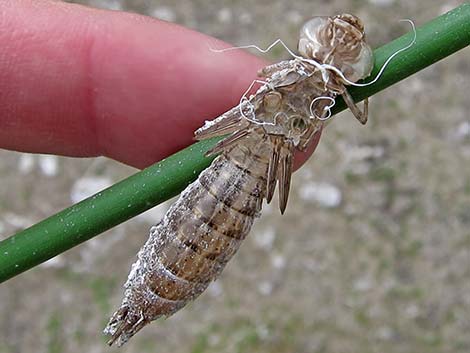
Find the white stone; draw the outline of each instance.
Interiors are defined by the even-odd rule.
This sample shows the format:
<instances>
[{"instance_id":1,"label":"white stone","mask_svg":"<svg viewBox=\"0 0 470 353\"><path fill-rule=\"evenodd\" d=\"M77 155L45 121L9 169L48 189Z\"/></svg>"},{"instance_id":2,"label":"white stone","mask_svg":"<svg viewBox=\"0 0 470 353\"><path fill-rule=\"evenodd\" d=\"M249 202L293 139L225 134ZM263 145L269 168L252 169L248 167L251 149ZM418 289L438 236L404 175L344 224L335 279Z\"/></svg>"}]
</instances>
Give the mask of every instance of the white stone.
<instances>
[{"instance_id":1,"label":"white stone","mask_svg":"<svg viewBox=\"0 0 470 353\"><path fill-rule=\"evenodd\" d=\"M338 207L342 200L342 194L339 188L329 183L306 182L299 188L299 195L304 201L308 202L317 203L322 206L327 208L331 208Z\"/></svg>"},{"instance_id":2,"label":"white stone","mask_svg":"<svg viewBox=\"0 0 470 353\"><path fill-rule=\"evenodd\" d=\"M57 156L49 155L40 155L39 158L38 162L41 172L45 175L49 177L51 177L57 175L58 171L58 158Z\"/></svg>"},{"instance_id":3,"label":"white stone","mask_svg":"<svg viewBox=\"0 0 470 353\"><path fill-rule=\"evenodd\" d=\"M372 287L372 283L369 279L364 277L365 278L361 278L355 281L353 285L355 290L363 292L366 291L370 290Z\"/></svg>"},{"instance_id":4,"label":"white stone","mask_svg":"<svg viewBox=\"0 0 470 353\"><path fill-rule=\"evenodd\" d=\"M276 237L276 231L274 227L269 227L262 230L258 231L253 238L257 247L264 250L271 250Z\"/></svg>"},{"instance_id":5,"label":"white stone","mask_svg":"<svg viewBox=\"0 0 470 353\"><path fill-rule=\"evenodd\" d=\"M297 25L301 24L301 22L305 19L299 11L292 10L288 12L287 11L286 17L287 21L292 24Z\"/></svg>"},{"instance_id":6,"label":"white stone","mask_svg":"<svg viewBox=\"0 0 470 353\"><path fill-rule=\"evenodd\" d=\"M33 170L35 162L34 160L34 156L30 154L22 154L21 155L18 162L18 169L20 173L24 175L28 174Z\"/></svg>"},{"instance_id":7,"label":"white stone","mask_svg":"<svg viewBox=\"0 0 470 353\"><path fill-rule=\"evenodd\" d=\"M40 266L44 268L61 268L65 266L65 262L62 256L60 255L58 255L50 259L45 262L43 262Z\"/></svg>"},{"instance_id":8,"label":"white stone","mask_svg":"<svg viewBox=\"0 0 470 353\"><path fill-rule=\"evenodd\" d=\"M92 176L94 177L84 177L77 180L74 184L70 193L71 202L75 203L79 202L86 198L91 196L96 193L112 185L112 179L105 177Z\"/></svg>"},{"instance_id":9,"label":"white stone","mask_svg":"<svg viewBox=\"0 0 470 353\"><path fill-rule=\"evenodd\" d=\"M275 269L280 270L284 268L286 264L286 262L285 257L279 254L274 254L273 256L272 254L271 261L272 265Z\"/></svg>"},{"instance_id":10,"label":"white stone","mask_svg":"<svg viewBox=\"0 0 470 353\"><path fill-rule=\"evenodd\" d=\"M267 281L263 281L265 282L261 282L258 286L258 290L261 294L266 296L271 294L273 289L273 285L269 282Z\"/></svg>"},{"instance_id":11,"label":"white stone","mask_svg":"<svg viewBox=\"0 0 470 353\"><path fill-rule=\"evenodd\" d=\"M370 3L377 6L381 6L383 7L392 5L395 1L396 0L369 0Z\"/></svg>"},{"instance_id":12,"label":"white stone","mask_svg":"<svg viewBox=\"0 0 470 353\"><path fill-rule=\"evenodd\" d=\"M253 22L253 15L251 13L247 12L241 14L239 18L240 23L245 25L250 24Z\"/></svg>"},{"instance_id":13,"label":"white stone","mask_svg":"<svg viewBox=\"0 0 470 353\"><path fill-rule=\"evenodd\" d=\"M213 297L220 297L223 293L223 288L219 281L213 281L209 286L207 290L210 296L211 295Z\"/></svg>"},{"instance_id":14,"label":"white stone","mask_svg":"<svg viewBox=\"0 0 470 353\"><path fill-rule=\"evenodd\" d=\"M34 224L33 220L29 218L21 216L17 214L9 212L8 212L4 214L3 215L3 219L4 221L12 226L17 229L24 229L29 227Z\"/></svg>"},{"instance_id":15,"label":"white stone","mask_svg":"<svg viewBox=\"0 0 470 353\"><path fill-rule=\"evenodd\" d=\"M95 0L90 3L91 7L92 6L110 10L123 10L123 0Z\"/></svg>"},{"instance_id":16,"label":"white stone","mask_svg":"<svg viewBox=\"0 0 470 353\"><path fill-rule=\"evenodd\" d=\"M165 6L161 6L154 8L150 13L151 16L156 18L162 20L170 22L175 22L176 18L176 14L174 10L172 8Z\"/></svg>"},{"instance_id":17,"label":"white stone","mask_svg":"<svg viewBox=\"0 0 470 353\"><path fill-rule=\"evenodd\" d=\"M465 121L461 123L457 126L457 128L455 134L458 139L464 139L470 137L470 121Z\"/></svg>"},{"instance_id":18,"label":"white stone","mask_svg":"<svg viewBox=\"0 0 470 353\"><path fill-rule=\"evenodd\" d=\"M386 340L390 340L392 337L393 339L393 331L390 327L386 326L381 326L383 327L378 328L376 334L379 339Z\"/></svg>"},{"instance_id":19,"label":"white stone","mask_svg":"<svg viewBox=\"0 0 470 353\"><path fill-rule=\"evenodd\" d=\"M217 17L218 21L224 24L226 24L232 21L233 14L232 13L231 9L227 8L223 8L218 12Z\"/></svg>"},{"instance_id":20,"label":"white stone","mask_svg":"<svg viewBox=\"0 0 470 353\"><path fill-rule=\"evenodd\" d=\"M136 220L143 223L151 224L155 224L159 222L164 216L169 208L174 202L176 200L172 199L171 199L160 204L136 216L135 220Z\"/></svg>"}]
</instances>

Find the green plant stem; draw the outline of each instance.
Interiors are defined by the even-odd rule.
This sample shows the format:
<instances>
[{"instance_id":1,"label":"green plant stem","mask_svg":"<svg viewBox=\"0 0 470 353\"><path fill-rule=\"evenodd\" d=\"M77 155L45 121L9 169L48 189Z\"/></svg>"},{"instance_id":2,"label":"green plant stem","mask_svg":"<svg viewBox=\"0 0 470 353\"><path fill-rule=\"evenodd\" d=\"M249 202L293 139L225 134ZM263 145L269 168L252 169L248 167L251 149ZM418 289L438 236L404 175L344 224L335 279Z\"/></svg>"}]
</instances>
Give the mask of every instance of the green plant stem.
<instances>
[{"instance_id":1,"label":"green plant stem","mask_svg":"<svg viewBox=\"0 0 470 353\"><path fill-rule=\"evenodd\" d=\"M409 49L394 57L377 82L365 87L350 87L348 90L356 102L360 101L375 94L450 55L470 45L470 1L465 3L416 29L416 43ZM364 82L371 82L377 75L388 58L398 50L407 46L413 39L414 33L411 31L374 51L375 63L372 73ZM335 106L332 110L334 114L344 110L346 106L342 99L338 99Z\"/></svg>"},{"instance_id":2,"label":"green plant stem","mask_svg":"<svg viewBox=\"0 0 470 353\"><path fill-rule=\"evenodd\" d=\"M115 226L176 195L195 179L199 173L209 165L212 159L204 157L204 153L214 144L215 140L207 140L193 145L81 202L66 209L0 242L0 282L7 280ZM470 3L466 2L457 8L439 17L417 29L417 40L413 46L393 59L378 81L370 86L362 87L352 87L350 91L355 100L359 101L376 93L400 81L414 73L463 48L470 44ZM375 67L370 78L376 77L380 68L389 56L412 41L413 33L409 33L375 50ZM346 108L344 102L339 101L334 110L334 114Z\"/></svg>"}]
</instances>

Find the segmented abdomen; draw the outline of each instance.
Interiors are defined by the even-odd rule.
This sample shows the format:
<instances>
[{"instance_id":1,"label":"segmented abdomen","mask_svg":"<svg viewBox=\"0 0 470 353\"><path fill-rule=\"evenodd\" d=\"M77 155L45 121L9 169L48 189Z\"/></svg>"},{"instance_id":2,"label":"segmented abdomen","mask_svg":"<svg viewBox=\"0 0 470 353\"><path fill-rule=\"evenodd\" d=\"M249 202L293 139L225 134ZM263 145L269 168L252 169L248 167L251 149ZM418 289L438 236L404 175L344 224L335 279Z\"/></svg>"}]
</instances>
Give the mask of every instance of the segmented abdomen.
<instances>
[{"instance_id":1,"label":"segmented abdomen","mask_svg":"<svg viewBox=\"0 0 470 353\"><path fill-rule=\"evenodd\" d=\"M201 173L198 179L187 188L158 225L152 228L149 239L138 254L138 261L134 264L126 285L125 296L121 307L113 316L104 332L112 336L110 344L117 340L119 345L124 343L147 323L162 316L169 316L181 308L189 301L200 295L219 274L236 251L249 232L255 217L259 215L266 190L266 178L270 153L270 146L259 134L256 140L248 138L241 144L236 145L231 151L216 158L210 167Z\"/></svg>"}]
</instances>

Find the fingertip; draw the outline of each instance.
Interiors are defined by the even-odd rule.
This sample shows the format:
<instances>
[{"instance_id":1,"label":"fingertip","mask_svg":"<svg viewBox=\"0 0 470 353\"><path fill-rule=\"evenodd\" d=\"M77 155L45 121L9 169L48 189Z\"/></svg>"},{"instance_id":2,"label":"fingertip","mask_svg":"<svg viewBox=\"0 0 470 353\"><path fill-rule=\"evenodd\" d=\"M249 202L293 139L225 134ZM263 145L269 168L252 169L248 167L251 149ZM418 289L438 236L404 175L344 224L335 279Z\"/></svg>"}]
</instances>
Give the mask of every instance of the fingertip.
<instances>
[{"instance_id":1,"label":"fingertip","mask_svg":"<svg viewBox=\"0 0 470 353\"><path fill-rule=\"evenodd\" d=\"M110 66L98 64L99 68L94 70L99 79L94 81L97 94L95 98L96 115L100 118L97 124L103 153L110 157L131 165L146 166L171 154L193 143L193 133L204 121L213 119L237 104L240 97L255 77L258 69L267 63L263 60L243 51L216 53L210 47L225 48L228 44L205 35L170 23L155 21L133 23L119 37L119 41L112 40L96 49L95 58L100 63L113 62Z\"/></svg>"},{"instance_id":2,"label":"fingertip","mask_svg":"<svg viewBox=\"0 0 470 353\"><path fill-rule=\"evenodd\" d=\"M73 156L89 156L104 155L130 165L143 167L163 158L192 143L193 131L206 120L213 119L234 105L255 77L257 71L266 62L245 52L216 53L209 51L209 46L224 47L229 45L205 35L174 24L139 15L113 11L98 10L60 2L38 2L24 1L0 3L0 42L4 50L0 56L0 91L7 92L0 101L0 147L19 151L49 153Z\"/></svg>"}]
</instances>

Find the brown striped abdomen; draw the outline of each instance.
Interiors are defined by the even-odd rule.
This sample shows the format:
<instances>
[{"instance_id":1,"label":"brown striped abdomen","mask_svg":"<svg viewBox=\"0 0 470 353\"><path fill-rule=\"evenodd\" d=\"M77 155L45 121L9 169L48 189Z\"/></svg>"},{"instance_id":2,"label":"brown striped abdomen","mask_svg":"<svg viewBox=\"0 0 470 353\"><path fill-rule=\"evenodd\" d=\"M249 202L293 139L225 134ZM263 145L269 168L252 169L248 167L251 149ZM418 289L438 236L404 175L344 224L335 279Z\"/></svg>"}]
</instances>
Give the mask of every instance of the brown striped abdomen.
<instances>
[{"instance_id":1,"label":"brown striped abdomen","mask_svg":"<svg viewBox=\"0 0 470 353\"><path fill-rule=\"evenodd\" d=\"M216 279L227 263L238 249L242 241L248 234L255 218L259 216L266 187L266 177L270 152L268 144L258 138L257 142L252 140L236 146L228 153L217 157L209 168L202 172L198 179L187 188L158 225L153 228L148 240L138 255L139 259L134 265L126 285L125 297L121 307L111 319L104 332L112 336L110 343L119 338L118 344L122 344L146 324L162 316L170 316L204 291L212 280ZM251 143L256 146L247 147ZM256 151L257 155L251 152Z\"/></svg>"}]
</instances>

